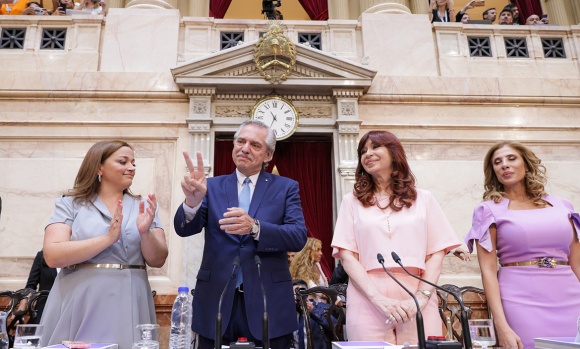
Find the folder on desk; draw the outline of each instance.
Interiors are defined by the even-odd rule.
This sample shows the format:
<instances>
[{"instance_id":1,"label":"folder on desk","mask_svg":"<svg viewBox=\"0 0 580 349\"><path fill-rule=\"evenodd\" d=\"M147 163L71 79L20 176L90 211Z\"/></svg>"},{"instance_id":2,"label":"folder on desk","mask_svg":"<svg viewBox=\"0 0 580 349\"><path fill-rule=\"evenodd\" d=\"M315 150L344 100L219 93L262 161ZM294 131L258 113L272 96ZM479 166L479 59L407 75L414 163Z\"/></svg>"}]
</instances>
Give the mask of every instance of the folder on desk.
<instances>
[{"instance_id":1,"label":"folder on desk","mask_svg":"<svg viewBox=\"0 0 580 349\"><path fill-rule=\"evenodd\" d=\"M535 349L580 349L580 343L574 341L576 337L547 337L545 338L534 338Z\"/></svg>"}]
</instances>

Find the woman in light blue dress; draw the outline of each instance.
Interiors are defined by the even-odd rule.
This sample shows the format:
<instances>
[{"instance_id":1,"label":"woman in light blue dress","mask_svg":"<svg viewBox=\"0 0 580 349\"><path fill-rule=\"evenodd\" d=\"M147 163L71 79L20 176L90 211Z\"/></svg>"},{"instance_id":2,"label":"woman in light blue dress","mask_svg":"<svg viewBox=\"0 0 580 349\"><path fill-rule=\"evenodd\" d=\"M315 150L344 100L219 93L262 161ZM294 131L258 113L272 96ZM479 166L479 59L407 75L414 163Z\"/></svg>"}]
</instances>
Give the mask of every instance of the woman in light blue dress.
<instances>
[{"instance_id":1,"label":"woman in light blue dress","mask_svg":"<svg viewBox=\"0 0 580 349\"><path fill-rule=\"evenodd\" d=\"M145 265L158 268L164 265L168 252L167 244L157 213L157 201L154 194L149 194L147 200L132 194L129 189L135 175L135 164L134 151L130 145L121 141L103 141L93 145L86 154L75 180L74 187L64 196L56 200L56 207L45 230L44 245L44 254L47 264L52 267L62 268L49 295L41 322L44 326L42 346L57 344L67 340L97 343L117 343L120 349L130 349L133 342L141 339L135 325L147 323L156 323L155 310Z\"/></svg>"}]
</instances>

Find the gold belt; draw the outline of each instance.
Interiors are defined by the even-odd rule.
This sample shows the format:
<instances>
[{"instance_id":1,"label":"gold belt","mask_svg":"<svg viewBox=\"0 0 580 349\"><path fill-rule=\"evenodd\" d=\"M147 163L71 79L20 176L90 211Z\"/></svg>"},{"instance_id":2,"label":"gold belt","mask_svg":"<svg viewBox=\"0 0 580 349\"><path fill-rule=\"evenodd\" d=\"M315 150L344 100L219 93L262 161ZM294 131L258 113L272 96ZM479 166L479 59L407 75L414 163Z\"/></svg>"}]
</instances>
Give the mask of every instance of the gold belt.
<instances>
[{"instance_id":1,"label":"gold belt","mask_svg":"<svg viewBox=\"0 0 580 349\"><path fill-rule=\"evenodd\" d=\"M140 269L145 270L147 266L143 265L136 265L114 264L109 264L111 263L104 264L102 263L98 264L94 264L84 263L82 264L77 264L67 267L67 269L72 269L72 270L89 268L93 268L116 269L122 270L127 269Z\"/></svg>"},{"instance_id":2,"label":"gold belt","mask_svg":"<svg viewBox=\"0 0 580 349\"><path fill-rule=\"evenodd\" d=\"M502 267L513 266L533 266L535 265L540 268L555 268L557 264L558 265L569 265L568 261L556 261L555 258L551 257L542 257L532 261L521 262L501 264Z\"/></svg>"}]
</instances>

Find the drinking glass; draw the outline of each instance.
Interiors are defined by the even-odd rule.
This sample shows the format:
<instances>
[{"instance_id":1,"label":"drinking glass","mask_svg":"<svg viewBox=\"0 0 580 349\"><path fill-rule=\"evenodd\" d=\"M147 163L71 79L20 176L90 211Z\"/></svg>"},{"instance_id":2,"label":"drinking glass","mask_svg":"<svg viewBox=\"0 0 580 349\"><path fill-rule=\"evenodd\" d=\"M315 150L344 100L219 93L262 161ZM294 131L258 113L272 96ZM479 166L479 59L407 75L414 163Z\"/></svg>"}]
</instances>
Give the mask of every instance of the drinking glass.
<instances>
[{"instance_id":1,"label":"drinking glass","mask_svg":"<svg viewBox=\"0 0 580 349\"><path fill-rule=\"evenodd\" d=\"M43 329L43 325L31 324L21 324L17 325L15 334L14 343L14 349L39 349L41 346L41 338Z\"/></svg>"},{"instance_id":2,"label":"drinking glass","mask_svg":"<svg viewBox=\"0 0 580 349\"><path fill-rule=\"evenodd\" d=\"M483 349L493 345L496 343L496 338L494 330L493 321L490 319L479 319L475 320L469 320L469 328L473 346L480 347Z\"/></svg>"},{"instance_id":3,"label":"drinking glass","mask_svg":"<svg viewBox=\"0 0 580 349\"><path fill-rule=\"evenodd\" d=\"M141 324L136 326L141 332L141 340L134 343L131 349L159 349L159 345L158 341L153 340L153 331L159 328L159 324Z\"/></svg>"}]
</instances>

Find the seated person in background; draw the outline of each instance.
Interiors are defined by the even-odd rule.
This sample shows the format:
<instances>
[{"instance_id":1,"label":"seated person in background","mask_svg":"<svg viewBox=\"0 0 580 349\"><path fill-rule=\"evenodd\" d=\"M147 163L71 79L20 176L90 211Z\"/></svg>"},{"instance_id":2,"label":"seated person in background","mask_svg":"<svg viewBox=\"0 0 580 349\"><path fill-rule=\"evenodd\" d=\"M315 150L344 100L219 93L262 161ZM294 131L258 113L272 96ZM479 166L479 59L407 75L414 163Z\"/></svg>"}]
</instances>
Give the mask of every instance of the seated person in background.
<instances>
[{"instance_id":1,"label":"seated person in background","mask_svg":"<svg viewBox=\"0 0 580 349\"><path fill-rule=\"evenodd\" d=\"M463 19L466 14L466 10L471 9L475 8L474 7L475 0L471 0L457 13L455 22L461 22L465 24L469 21L469 16L467 16L467 18L466 22L463 22Z\"/></svg>"},{"instance_id":2,"label":"seated person in background","mask_svg":"<svg viewBox=\"0 0 580 349\"><path fill-rule=\"evenodd\" d=\"M453 8L453 0L430 0L430 11L429 16L431 23L436 22L456 22L455 12Z\"/></svg>"},{"instance_id":3,"label":"seated person in background","mask_svg":"<svg viewBox=\"0 0 580 349\"><path fill-rule=\"evenodd\" d=\"M504 7L504 11L505 10L507 9L511 11L513 18L513 25L520 25L520 21L519 16L520 15L519 10L516 4L512 3L510 3Z\"/></svg>"},{"instance_id":4,"label":"seated person in background","mask_svg":"<svg viewBox=\"0 0 580 349\"><path fill-rule=\"evenodd\" d=\"M349 278L340 261L338 261L338 263L335 268L331 276L330 285L339 284L344 284L348 283Z\"/></svg>"},{"instance_id":5,"label":"seated person in background","mask_svg":"<svg viewBox=\"0 0 580 349\"><path fill-rule=\"evenodd\" d=\"M326 347L325 331L331 332L331 331L323 315L325 310L330 306L326 303L320 302L316 302L313 298L309 298L307 304L307 309L309 316L309 322L313 349L331 349ZM298 330L294 333L294 348L299 349L303 349L307 348L306 337L307 339L305 325L306 323L302 314L299 301L296 295L296 288L307 289L307 284L304 280L296 279L293 282L293 288L296 300L296 309L298 317L299 326Z\"/></svg>"},{"instance_id":6,"label":"seated person in background","mask_svg":"<svg viewBox=\"0 0 580 349\"><path fill-rule=\"evenodd\" d=\"M512 12L508 9L504 9L500 14L499 20L499 24L502 25L513 25L513 17Z\"/></svg>"},{"instance_id":7,"label":"seated person in background","mask_svg":"<svg viewBox=\"0 0 580 349\"><path fill-rule=\"evenodd\" d=\"M497 12L495 8L489 8L483 12L483 19L486 20L490 20L492 24L496 20L497 14Z\"/></svg>"},{"instance_id":8,"label":"seated person in background","mask_svg":"<svg viewBox=\"0 0 580 349\"><path fill-rule=\"evenodd\" d=\"M100 15L98 14L106 15L107 9L105 0L83 0L81 4L75 7L75 10L81 10L89 12L94 15Z\"/></svg>"},{"instance_id":9,"label":"seated person in background","mask_svg":"<svg viewBox=\"0 0 580 349\"><path fill-rule=\"evenodd\" d=\"M28 279L25 288L41 291L50 291L57 275L57 269L49 267L46 263L42 250L37 253L30 271ZM37 301L36 310L37 308L37 313L35 317L31 317L28 323L33 324L39 324L43 312L47 297L42 297Z\"/></svg>"},{"instance_id":10,"label":"seated person in background","mask_svg":"<svg viewBox=\"0 0 580 349\"><path fill-rule=\"evenodd\" d=\"M321 246L322 244L320 240L315 238L308 238L306 244L302 250L296 254L290 266L290 272L293 279L301 279L307 282L308 287L323 286L328 287L328 282L321 268L320 263L322 256Z\"/></svg>"},{"instance_id":11,"label":"seated person in background","mask_svg":"<svg viewBox=\"0 0 580 349\"><path fill-rule=\"evenodd\" d=\"M292 252L288 251L287 253L288 265L290 268L291 263L294 258L296 254L296 252Z\"/></svg>"}]
</instances>

